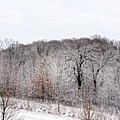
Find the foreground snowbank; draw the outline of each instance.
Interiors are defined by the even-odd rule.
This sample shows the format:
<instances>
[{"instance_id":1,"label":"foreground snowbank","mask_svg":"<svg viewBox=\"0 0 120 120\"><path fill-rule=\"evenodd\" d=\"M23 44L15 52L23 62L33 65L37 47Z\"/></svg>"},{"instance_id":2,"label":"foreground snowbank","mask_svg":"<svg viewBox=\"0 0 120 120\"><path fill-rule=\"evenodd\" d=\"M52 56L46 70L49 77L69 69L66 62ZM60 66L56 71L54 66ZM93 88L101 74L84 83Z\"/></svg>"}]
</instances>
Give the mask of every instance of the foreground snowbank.
<instances>
[{"instance_id":1,"label":"foreground snowbank","mask_svg":"<svg viewBox=\"0 0 120 120\"><path fill-rule=\"evenodd\" d=\"M44 113L32 112L24 110L21 110L20 112L15 119L16 120L83 120L80 118L74 118L63 116L58 115L54 115L46 113L47 114ZM101 119L101 117L99 117L96 119L91 119L94 120L119 120L119 118L114 116L103 115L105 116Z\"/></svg>"},{"instance_id":2,"label":"foreground snowbank","mask_svg":"<svg viewBox=\"0 0 120 120\"><path fill-rule=\"evenodd\" d=\"M25 120L73 120L72 118L64 117L56 115L45 114L41 113L34 112L22 111L21 111L19 115L19 119L21 115L21 119L22 118ZM77 119L73 119L75 120Z\"/></svg>"},{"instance_id":3,"label":"foreground snowbank","mask_svg":"<svg viewBox=\"0 0 120 120\"><path fill-rule=\"evenodd\" d=\"M42 103L44 102L29 101L23 100L19 100L17 101L19 110L17 114L16 113L16 117L14 117L14 120L83 120L85 118L86 114L87 113L85 113L83 108L79 108L71 107L60 105L59 108L59 113L58 110L58 104L54 104L46 102ZM120 120L120 113L116 114L117 113L113 113L111 114L103 111L99 111L96 109L92 110L91 109L90 112L91 120ZM89 112L89 111L85 111L88 112Z\"/></svg>"}]
</instances>

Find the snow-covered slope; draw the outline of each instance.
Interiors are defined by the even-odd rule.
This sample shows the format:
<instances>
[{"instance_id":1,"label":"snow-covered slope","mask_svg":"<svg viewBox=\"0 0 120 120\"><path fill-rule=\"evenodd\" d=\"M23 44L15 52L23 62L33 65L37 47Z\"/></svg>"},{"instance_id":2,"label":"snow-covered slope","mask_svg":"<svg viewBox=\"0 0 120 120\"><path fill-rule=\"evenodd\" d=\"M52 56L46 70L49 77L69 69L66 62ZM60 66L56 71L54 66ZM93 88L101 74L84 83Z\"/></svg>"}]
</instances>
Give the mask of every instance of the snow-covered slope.
<instances>
[{"instance_id":1,"label":"snow-covered slope","mask_svg":"<svg viewBox=\"0 0 120 120\"><path fill-rule=\"evenodd\" d=\"M62 116L58 116L58 115L50 115L50 114L37 113L37 112L27 112L27 111L21 111L21 112L19 116L22 116L23 119L25 120L73 120L72 118L68 118L68 117L62 117ZM75 119L74 120L75 120Z\"/></svg>"},{"instance_id":2,"label":"snow-covered slope","mask_svg":"<svg viewBox=\"0 0 120 120\"><path fill-rule=\"evenodd\" d=\"M33 101L28 101L30 102L26 104L22 104L26 102L24 101L23 101L19 103L20 107L19 105L20 108L18 113L14 119L17 120L80 120L84 119L85 115L84 109L80 107L81 108L78 108L66 106L61 105L59 106L60 110L58 113L58 104L46 103L40 103ZM91 110L90 111L91 120L119 120L120 117L119 114L113 113L110 114L104 111L104 110L105 109L101 110L101 112L94 109L94 110L95 111ZM29 103L29 107L28 105ZM18 119L19 118L21 119Z\"/></svg>"}]
</instances>

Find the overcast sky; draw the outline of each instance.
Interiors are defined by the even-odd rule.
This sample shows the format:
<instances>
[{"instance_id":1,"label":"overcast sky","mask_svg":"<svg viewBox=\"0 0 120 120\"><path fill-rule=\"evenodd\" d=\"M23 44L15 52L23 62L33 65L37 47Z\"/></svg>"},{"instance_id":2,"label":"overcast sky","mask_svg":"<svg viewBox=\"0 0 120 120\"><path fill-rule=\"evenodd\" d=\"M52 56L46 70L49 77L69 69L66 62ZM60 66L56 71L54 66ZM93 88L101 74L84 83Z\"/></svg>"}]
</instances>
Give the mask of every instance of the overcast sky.
<instances>
[{"instance_id":1,"label":"overcast sky","mask_svg":"<svg viewBox=\"0 0 120 120\"><path fill-rule=\"evenodd\" d=\"M49 40L58 39L58 40L66 38L70 38L74 37L76 38L85 37L89 37L95 34L98 34L104 37L104 36L111 39L120 40L120 0L0 0L0 39L8 38L25 44L30 43L34 41L45 39Z\"/></svg>"}]
</instances>

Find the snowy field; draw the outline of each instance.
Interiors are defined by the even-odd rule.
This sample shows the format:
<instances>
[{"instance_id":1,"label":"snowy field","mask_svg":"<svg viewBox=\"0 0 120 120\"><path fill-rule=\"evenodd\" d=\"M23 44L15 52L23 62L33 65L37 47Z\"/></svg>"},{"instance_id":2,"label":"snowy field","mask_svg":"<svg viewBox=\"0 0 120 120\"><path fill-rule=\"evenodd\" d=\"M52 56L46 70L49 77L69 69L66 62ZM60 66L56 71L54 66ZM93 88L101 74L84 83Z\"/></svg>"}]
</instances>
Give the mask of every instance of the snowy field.
<instances>
[{"instance_id":1,"label":"snowy field","mask_svg":"<svg viewBox=\"0 0 120 120\"><path fill-rule=\"evenodd\" d=\"M17 116L22 119L18 119L19 120L82 120L83 118L83 110L79 108L70 107L66 106L60 105L60 112L58 112L58 105L56 104L41 103L35 102L32 101L28 103L24 101L22 102L25 104L21 104L21 102L19 107L21 107L19 114ZM91 111L91 115L93 119L91 120L120 120L120 117L118 115L114 113L110 114L103 112L102 113L97 111ZM17 120L17 119L16 117L15 120Z\"/></svg>"},{"instance_id":2,"label":"snowy field","mask_svg":"<svg viewBox=\"0 0 120 120\"><path fill-rule=\"evenodd\" d=\"M44 103L39 101L34 101L20 100L16 100L18 107L17 105L17 110L13 117L13 119L8 119L11 120L84 120L86 115L86 114L83 109L84 108L78 108L66 106L60 105L59 108L59 112L58 109L58 104L56 104L45 102ZM108 113L103 110L101 112L96 109L97 110L90 110L90 112L91 120L120 120L120 113L116 114L115 112L109 113L108 111ZM16 111L14 110L12 109L12 111Z\"/></svg>"},{"instance_id":3,"label":"snowy field","mask_svg":"<svg viewBox=\"0 0 120 120\"><path fill-rule=\"evenodd\" d=\"M74 118L62 116L49 114L39 113L35 112L21 111L18 116L20 116L18 117L22 119L19 119L15 118L15 120L84 120L79 118ZM119 118L111 115L112 116L108 115L110 116L106 115L101 119L99 116L98 119L91 119L94 120L119 120Z\"/></svg>"},{"instance_id":4,"label":"snowy field","mask_svg":"<svg viewBox=\"0 0 120 120\"><path fill-rule=\"evenodd\" d=\"M36 112L32 112L22 111L19 116L22 116L20 117L24 119L22 120L73 120L72 118L64 117L56 115L44 114L38 113ZM73 119L75 120L77 120L77 119Z\"/></svg>"}]
</instances>

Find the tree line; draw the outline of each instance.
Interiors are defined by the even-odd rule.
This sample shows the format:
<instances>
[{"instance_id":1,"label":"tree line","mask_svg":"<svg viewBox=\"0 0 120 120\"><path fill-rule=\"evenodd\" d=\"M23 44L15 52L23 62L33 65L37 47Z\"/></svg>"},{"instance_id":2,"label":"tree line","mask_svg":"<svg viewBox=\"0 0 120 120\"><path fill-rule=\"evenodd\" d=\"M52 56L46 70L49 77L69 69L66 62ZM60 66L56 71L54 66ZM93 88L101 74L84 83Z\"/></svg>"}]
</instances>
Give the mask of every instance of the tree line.
<instances>
[{"instance_id":1,"label":"tree line","mask_svg":"<svg viewBox=\"0 0 120 120\"><path fill-rule=\"evenodd\" d=\"M82 106L87 109L90 105L100 107L102 106L106 109L110 107L113 107L118 110L120 109L120 42L115 42L97 35L90 38L83 38L77 39L75 38L71 39L67 39L60 41L51 41L47 42L43 41L33 42L33 44L23 45L11 40L5 40L5 42L1 41L0 56L0 89L1 107L3 119L4 120L5 114L6 109L7 111L7 106L9 106L10 98L28 99L46 101L57 102L59 108L59 104L61 104L78 107Z\"/></svg>"}]
</instances>

